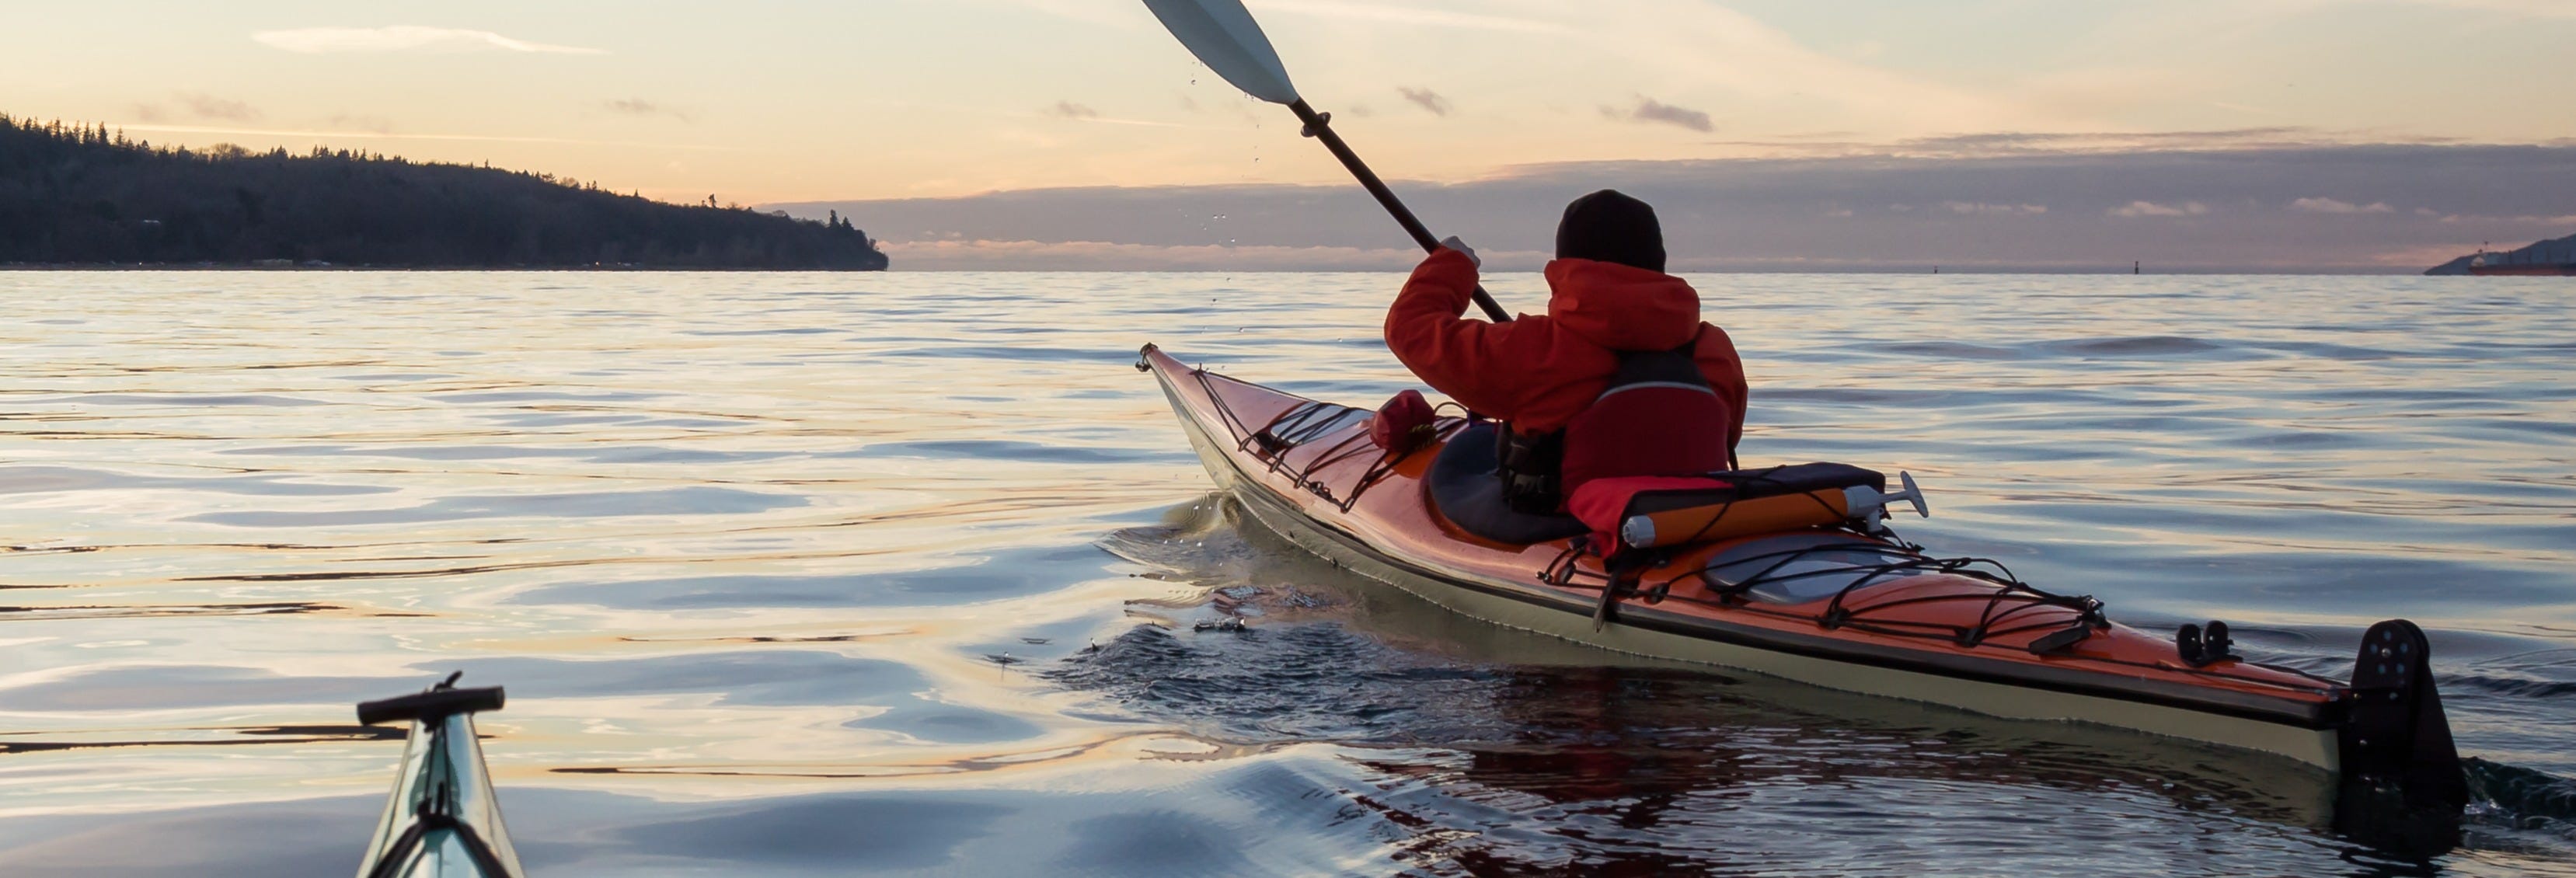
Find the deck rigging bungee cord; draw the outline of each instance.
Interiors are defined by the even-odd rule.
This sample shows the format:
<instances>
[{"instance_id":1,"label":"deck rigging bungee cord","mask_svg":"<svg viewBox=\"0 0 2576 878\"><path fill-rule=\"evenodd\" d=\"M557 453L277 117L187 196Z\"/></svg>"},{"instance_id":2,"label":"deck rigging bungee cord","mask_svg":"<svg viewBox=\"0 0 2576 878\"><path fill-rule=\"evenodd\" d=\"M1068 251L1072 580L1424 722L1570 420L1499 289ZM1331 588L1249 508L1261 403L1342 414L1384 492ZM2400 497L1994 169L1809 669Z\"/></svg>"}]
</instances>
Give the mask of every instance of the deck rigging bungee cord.
<instances>
[{"instance_id":1,"label":"deck rigging bungee cord","mask_svg":"<svg viewBox=\"0 0 2576 878\"><path fill-rule=\"evenodd\" d=\"M1852 530L1853 540L1769 552L1677 574L1646 588L1616 588L1617 570L1584 570L1581 559L1602 557L1592 537L1576 537L1536 578L1546 585L1584 591L1613 590L1613 599L1634 597L1649 605L1672 601L1908 639L1947 641L1969 649L2002 648L1996 638L2055 629L2017 650L2058 655L2108 625L2103 603L2092 597L2053 594L2022 581L1998 560L1971 557L1935 558L1922 554L1922 547L1905 541L1880 542L1867 532ZM1361 429L1320 449L1301 464L1290 463L1290 453L1331 435L1368 410L1304 399L1257 427L1242 419L1213 388L1213 381L1243 382L1196 368L1191 371L1240 450L1251 452L1273 473L1291 478L1300 488L1348 513L1367 490L1386 479L1406 454L1382 453ZM1816 614L1760 605L1748 597L1755 588L1822 576L1852 576ZM1992 584L1993 592L1895 596L1873 601L1861 590L1910 576L1949 574ZM2077 655L2083 661L2177 672L2273 688L2293 688L2217 668ZM1985 604L1970 625L1889 617L1897 608L1976 600ZM1796 572L1785 569L1821 553L1858 549L1900 557L1877 564L1850 564ZM1326 470L1372 453L1381 454L1348 488L1340 491L1319 477ZM2318 685L2298 691L2329 692L2343 683L2296 668L2239 660L2242 664L2295 675ZM1769 561L1755 574L1735 581L1718 577L1715 568ZM1636 561L1618 565L1644 571L1671 557L1666 552L1630 551ZM1466 418L1442 418L1437 427L1438 440L1445 441L1470 424ZM1673 593L1673 585L1697 578L1715 598ZM1878 536L1895 539L1894 532L1880 523Z\"/></svg>"}]
</instances>

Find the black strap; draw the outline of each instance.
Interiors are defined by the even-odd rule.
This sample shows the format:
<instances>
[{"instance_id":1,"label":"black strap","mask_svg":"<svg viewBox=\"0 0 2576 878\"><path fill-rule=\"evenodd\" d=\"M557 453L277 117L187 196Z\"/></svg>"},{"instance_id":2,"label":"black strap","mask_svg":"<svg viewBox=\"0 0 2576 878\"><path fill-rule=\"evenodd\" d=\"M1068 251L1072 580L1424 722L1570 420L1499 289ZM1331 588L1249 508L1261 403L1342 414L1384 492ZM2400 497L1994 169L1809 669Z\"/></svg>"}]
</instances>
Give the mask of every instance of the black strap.
<instances>
[{"instance_id":1,"label":"black strap","mask_svg":"<svg viewBox=\"0 0 2576 878\"><path fill-rule=\"evenodd\" d=\"M367 872L367 878L398 878L412 857L425 842L428 833L442 829L453 831L479 870L489 875L516 878L486 841L470 825L442 812L427 812L418 815Z\"/></svg>"},{"instance_id":2,"label":"black strap","mask_svg":"<svg viewBox=\"0 0 2576 878\"><path fill-rule=\"evenodd\" d=\"M1665 582L1653 590L1639 589L1644 573L1670 562L1662 553L1626 548L1604 559L1604 568L1609 578L1604 587L1593 618L1596 632L1616 620L1620 600L1630 597L1645 597L1648 603L1659 603L1671 584Z\"/></svg>"},{"instance_id":3,"label":"black strap","mask_svg":"<svg viewBox=\"0 0 2576 878\"><path fill-rule=\"evenodd\" d=\"M1714 387L1696 361L1695 349L1700 339L1696 330L1690 340L1672 349L1641 351L1613 351L1618 363L1609 383L1595 399L1595 403L1636 385L1691 386L1715 395Z\"/></svg>"},{"instance_id":4,"label":"black strap","mask_svg":"<svg viewBox=\"0 0 2576 878\"><path fill-rule=\"evenodd\" d=\"M1506 421L1497 431L1497 475L1502 481L1504 500L1513 510L1529 514L1547 515L1557 513L1562 505L1562 466L1564 435L1562 430L1538 434L1523 434Z\"/></svg>"}]
</instances>

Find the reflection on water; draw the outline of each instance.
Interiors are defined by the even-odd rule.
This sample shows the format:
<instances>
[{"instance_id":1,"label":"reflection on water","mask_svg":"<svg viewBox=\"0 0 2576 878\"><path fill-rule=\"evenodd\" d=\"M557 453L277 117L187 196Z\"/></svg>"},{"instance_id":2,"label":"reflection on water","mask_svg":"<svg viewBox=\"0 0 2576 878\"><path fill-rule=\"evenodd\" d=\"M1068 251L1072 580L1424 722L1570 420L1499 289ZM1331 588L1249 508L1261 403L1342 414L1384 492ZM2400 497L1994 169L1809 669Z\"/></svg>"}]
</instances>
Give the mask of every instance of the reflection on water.
<instances>
[{"instance_id":1,"label":"reflection on water","mask_svg":"<svg viewBox=\"0 0 2576 878\"><path fill-rule=\"evenodd\" d=\"M2402 615L2426 624L2478 795L2460 848L2425 863L2338 831L2325 778L2295 765L2110 731L2014 723L1591 652L1462 619L1318 563L1228 515L1150 384L1127 368L1138 343L1317 396L1368 403L1411 383L1373 341L1389 276L2 273L0 536L0 873L254 875L346 872L361 850L401 745L348 722L351 702L416 688L450 670L511 691L511 707L480 722L522 854L539 874L1961 873L2472 874L2575 872L2576 562L2576 321L2562 284L2484 279L1725 277L1702 284L1753 370L1751 460L1838 459L1916 472L1943 515L1907 532L1940 550L2002 558L2033 581L2096 594L2142 626L2224 617L2261 657L2338 674L2363 623ZM1508 277L1495 292L1535 309L1536 278Z\"/></svg>"}]
</instances>

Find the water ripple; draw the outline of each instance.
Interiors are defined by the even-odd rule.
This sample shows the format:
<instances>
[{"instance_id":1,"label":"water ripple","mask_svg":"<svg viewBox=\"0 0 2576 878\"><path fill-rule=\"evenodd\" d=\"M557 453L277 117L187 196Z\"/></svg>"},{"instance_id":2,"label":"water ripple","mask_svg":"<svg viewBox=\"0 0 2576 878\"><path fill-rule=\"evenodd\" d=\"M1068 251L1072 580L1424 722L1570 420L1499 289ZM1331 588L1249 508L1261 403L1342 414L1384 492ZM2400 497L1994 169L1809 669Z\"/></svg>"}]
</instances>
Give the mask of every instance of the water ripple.
<instances>
[{"instance_id":1,"label":"water ripple","mask_svg":"<svg viewBox=\"0 0 2576 878\"><path fill-rule=\"evenodd\" d=\"M2003 558L2025 579L2106 600L2117 617L2154 628L2223 617L2258 659L2339 674L2362 625L2396 615L2424 622L2478 796L2462 848L2433 857L2333 825L2331 790L2297 766L2135 735L1998 721L1581 650L1429 609L1278 542L1216 498L1158 392L1128 366L1144 341L1228 374L1361 404L1416 384L1375 340L1394 275L285 273L5 272L0 297L0 625L0 874L345 875L388 785L399 743L348 723L349 702L412 691L456 669L512 695L481 727L521 851L537 874L2264 874L2532 874L2575 871L2576 669L2576 309L2551 279L1735 276L1694 278L1752 373L1747 462L1834 459L1916 474L1940 515L1906 534L1939 550ZM1496 275L1488 289L1527 310L1545 296L1536 276Z\"/></svg>"}]
</instances>

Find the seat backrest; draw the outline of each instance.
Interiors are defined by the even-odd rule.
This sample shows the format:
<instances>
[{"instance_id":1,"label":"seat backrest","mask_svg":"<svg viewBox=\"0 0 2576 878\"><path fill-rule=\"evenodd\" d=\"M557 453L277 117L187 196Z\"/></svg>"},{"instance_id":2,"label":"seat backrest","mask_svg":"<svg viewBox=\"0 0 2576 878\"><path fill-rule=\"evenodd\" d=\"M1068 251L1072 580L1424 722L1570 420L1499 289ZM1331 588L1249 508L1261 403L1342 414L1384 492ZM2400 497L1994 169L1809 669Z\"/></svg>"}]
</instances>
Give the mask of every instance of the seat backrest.
<instances>
[{"instance_id":1,"label":"seat backrest","mask_svg":"<svg viewBox=\"0 0 2576 878\"><path fill-rule=\"evenodd\" d=\"M1689 352L1696 346L1686 345L1671 351L1622 352L1620 368L1607 389L1566 427L1562 470L1564 490L1569 496L1584 483L1599 478L1654 476L1696 476L1727 469L1734 411L1711 387Z\"/></svg>"}]
</instances>

